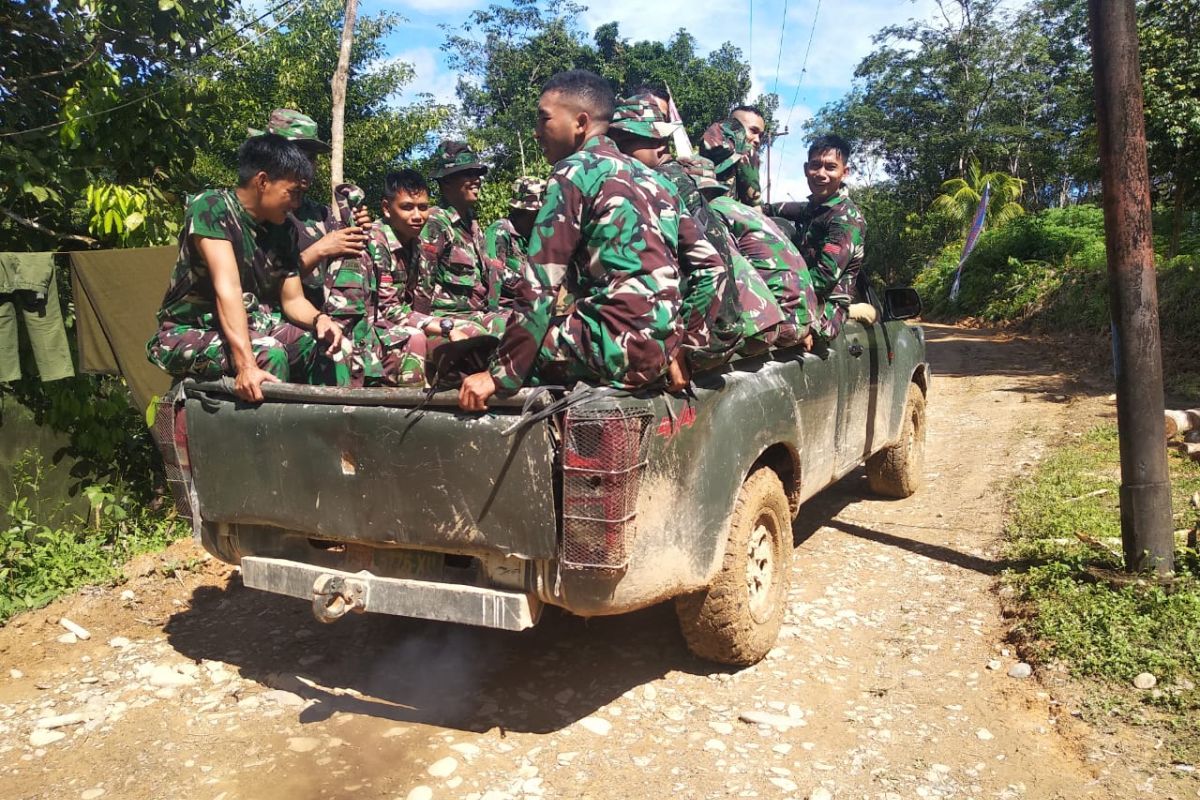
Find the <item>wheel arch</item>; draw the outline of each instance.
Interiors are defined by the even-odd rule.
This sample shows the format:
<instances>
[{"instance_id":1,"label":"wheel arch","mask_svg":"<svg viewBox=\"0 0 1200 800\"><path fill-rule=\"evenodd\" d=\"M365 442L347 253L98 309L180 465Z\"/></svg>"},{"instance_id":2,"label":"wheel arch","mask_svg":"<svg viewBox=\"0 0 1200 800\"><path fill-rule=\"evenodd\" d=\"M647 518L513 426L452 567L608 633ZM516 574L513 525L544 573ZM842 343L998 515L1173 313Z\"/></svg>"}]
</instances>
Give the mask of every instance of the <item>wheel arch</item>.
<instances>
[{"instance_id":1,"label":"wheel arch","mask_svg":"<svg viewBox=\"0 0 1200 800\"><path fill-rule=\"evenodd\" d=\"M798 516L801 498L802 461L799 453L793 444L788 442L776 442L763 450L750 466L743 477L743 481L756 470L762 467L767 467L773 470L781 481L788 500L790 513L793 519Z\"/></svg>"}]
</instances>

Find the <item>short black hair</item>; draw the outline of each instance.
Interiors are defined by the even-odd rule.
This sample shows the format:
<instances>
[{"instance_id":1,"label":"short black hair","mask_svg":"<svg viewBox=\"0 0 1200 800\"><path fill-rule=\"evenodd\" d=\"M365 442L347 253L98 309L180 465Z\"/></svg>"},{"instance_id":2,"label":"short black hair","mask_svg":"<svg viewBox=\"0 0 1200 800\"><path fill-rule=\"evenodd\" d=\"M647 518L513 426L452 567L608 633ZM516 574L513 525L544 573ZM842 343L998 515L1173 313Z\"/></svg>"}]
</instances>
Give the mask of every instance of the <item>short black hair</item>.
<instances>
[{"instance_id":1,"label":"short black hair","mask_svg":"<svg viewBox=\"0 0 1200 800\"><path fill-rule=\"evenodd\" d=\"M393 199L400 190L412 195L416 195L421 193L429 194L429 187L427 182L420 172L411 168L407 168L387 173L384 180L383 199L388 202Z\"/></svg>"},{"instance_id":2,"label":"short black hair","mask_svg":"<svg viewBox=\"0 0 1200 800\"><path fill-rule=\"evenodd\" d=\"M594 119L606 122L611 119L615 103L615 96L611 84L602 77L588 70L577 69L556 73L542 86L542 94L549 92L557 92L577 99Z\"/></svg>"},{"instance_id":3,"label":"short black hair","mask_svg":"<svg viewBox=\"0 0 1200 800\"><path fill-rule=\"evenodd\" d=\"M750 112L765 120L766 116L760 108L754 105L739 105L730 110L730 115L731 115L739 111L743 111Z\"/></svg>"},{"instance_id":4,"label":"short black hair","mask_svg":"<svg viewBox=\"0 0 1200 800\"><path fill-rule=\"evenodd\" d=\"M837 152L844 164L848 164L851 153L851 146L847 140L835 134L824 134L811 141L808 151L808 158L830 150Z\"/></svg>"},{"instance_id":5,"label":"short black hair","mask_svg":"<svg viewBox=\"0 0 1200 800\"><path fill-rule=\"evenodd\" d=\"M289 179L309 184L313 179L314 169L308 156L293 142L278 134L267 133L249 138L239 147L237 154L238 164L238 186L245 187L259 172L265 172L269 180Z\"/></svg>"},{"instance_id":6,"label":"short black hair","mask_svg":"<svg viewBox=\"0 0 1200 800\"><path fill-rule=\"evenodd\" d=\"M665 83L660 81L651 81L641 83L625 94L627 96L650 95L665 101L669 101L671 99Z\"/></svg>"}]
</instances>

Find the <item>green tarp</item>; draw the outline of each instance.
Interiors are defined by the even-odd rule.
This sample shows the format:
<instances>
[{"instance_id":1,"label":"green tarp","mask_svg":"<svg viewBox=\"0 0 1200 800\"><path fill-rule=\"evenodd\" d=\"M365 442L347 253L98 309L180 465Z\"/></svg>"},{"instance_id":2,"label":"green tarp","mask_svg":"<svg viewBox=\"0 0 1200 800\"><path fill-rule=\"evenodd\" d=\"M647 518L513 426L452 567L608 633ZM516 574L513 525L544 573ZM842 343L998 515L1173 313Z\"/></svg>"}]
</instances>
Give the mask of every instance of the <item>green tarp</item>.
<instances>
[{"instance_id":1,"label":"green tarp","mask_svg":"<svg viewBox=\"0 0 1200 800\"><path fill-rule=\"evenodd\" d=\"M146 343L157 328L156 314L163 299L179 250L174 245L165 247L71 252L72 280L76 309L76 328L80 371L97 374L119 374L124 377L139 409L144 410L154 396L164 394L171 384L171 377L148 361L146 355Z\"/></svg>"}]
</instances>

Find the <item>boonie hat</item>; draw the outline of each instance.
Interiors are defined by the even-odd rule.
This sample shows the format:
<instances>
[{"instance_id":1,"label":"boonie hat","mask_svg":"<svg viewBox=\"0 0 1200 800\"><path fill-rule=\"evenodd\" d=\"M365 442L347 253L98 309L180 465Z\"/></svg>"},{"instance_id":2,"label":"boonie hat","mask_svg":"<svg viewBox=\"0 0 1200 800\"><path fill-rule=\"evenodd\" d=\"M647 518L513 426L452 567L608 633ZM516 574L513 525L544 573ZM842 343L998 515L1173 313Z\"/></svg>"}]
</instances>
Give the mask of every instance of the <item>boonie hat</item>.
<instances>
[{"instance_id":1,"label":"boonie hat","mask_svg":"<svg viewBox=\"0 0 1200 800\"><path fill-rule=\"evenodd\" d=\"M699 190L724 193L728 193L728 187L717 180L715 168L711 159L699 156L692 157L681 157L676 160L683 167L686 174L693 178Z\"/></svg>"},{"instance_id":2,"label":"boonie hat","mask_svg":"<svg viewBox=\"0 0 1200 800\"><path fill-rule=\"evenodd\" d=\"M649 139L665 139L670 137L681 127L681 123L669 123L649 94L640 94L618 100L608 128Z\"/></svg>"},{"instance_id":3,"label":"boonie hat","mask_svg":"<svg viewBox=\"0 0 1200 800\"><path fill-rule=\"evenodd\" d=\"M512 186L513 196L509 203L510 208L518 210L537 211L542 207L547 184L545 180L530 176L522 176L513 181Z\"/></svg>"},{"instance_id":4,"label":"boonie hat","mask_svg":"<svg viewBox=\"0 0 1200 800\"><path fill-rule=\"evenodd\" d=\"M265 131L252 128L247 128L249 136L258 136L267 133L278 134L291 141L304 150L320 153L330 152L331 146L317 138L318 127L315 121L307 115L292 109L280 108L272 111Z\"/></svg>"},{"instance_id":5,"label":"boonie hat","mask_svg":"<svg viewBox=\"0 0 1200 800\"><path fill-rule=\"evenodd\" d=\"M433 162L434 170L431 175L435 179L440 179L455 173L472 170L478 170L486 174L488 167L480 162L477 156L465 142L448 140L441 141L433 155Z\"/></svg>"}]
</instances>

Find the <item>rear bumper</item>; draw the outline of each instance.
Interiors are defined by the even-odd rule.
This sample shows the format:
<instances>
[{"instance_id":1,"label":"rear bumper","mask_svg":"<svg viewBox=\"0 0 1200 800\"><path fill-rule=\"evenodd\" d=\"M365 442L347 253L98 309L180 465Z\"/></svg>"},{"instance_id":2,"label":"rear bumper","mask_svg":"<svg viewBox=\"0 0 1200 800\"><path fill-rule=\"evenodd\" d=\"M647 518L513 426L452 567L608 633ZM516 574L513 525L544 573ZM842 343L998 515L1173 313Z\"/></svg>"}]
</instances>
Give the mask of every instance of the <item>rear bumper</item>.
<instances>
[{"instance_id":1,"label":"rear bumper","mask_svg":"<svg viewBox=\"0 0 1200 800\"><path fill-rule=\"evenodd\" d=\"M329 575L365 586L361 609L370 612L516 631L532 628L540 616L542 605L536 595L457 584L398 578L378 577L366 571L352 573L281 559L247 556L241 559L243 582L247 587L312 601L316 582Z\"/></svg>"}]
</instances>

